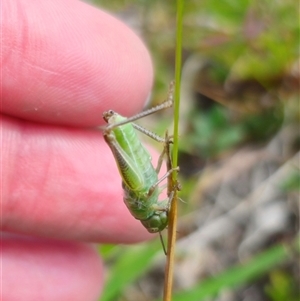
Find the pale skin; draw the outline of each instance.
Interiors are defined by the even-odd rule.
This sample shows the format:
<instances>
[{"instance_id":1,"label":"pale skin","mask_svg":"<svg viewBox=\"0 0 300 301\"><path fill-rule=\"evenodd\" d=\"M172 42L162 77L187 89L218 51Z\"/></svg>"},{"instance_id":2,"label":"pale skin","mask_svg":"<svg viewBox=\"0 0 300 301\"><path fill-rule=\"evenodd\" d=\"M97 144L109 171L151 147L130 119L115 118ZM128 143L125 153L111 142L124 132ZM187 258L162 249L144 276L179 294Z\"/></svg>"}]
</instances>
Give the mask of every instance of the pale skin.
<instances>
[{"instance_id":1,"label":"pale skin","mask_svg":"<svg viewBox=\"0 0 300 301\"><path fill-rule=\"evenodd\" d=\"M21 0L2 1L1 27L3 36L2 48L1 149L1 229L6 232L2 237L2 299L30 301L42 300L74 300L96 301L100 293L103 279L101 262L91 242L136 243L151 237L139 222L132 217L123 203L121 181L112 154L103 139L102 132L94 128L99 125L103 125L102 112L108 109L113 109L128 117L141 110L151 90L153 72L150 57L145 47L132 31L119 21L103 12L84 3L73 0L51 0L47 1ZM159 155L153 154L155 163Z\"/></svg>"}]
</instances>

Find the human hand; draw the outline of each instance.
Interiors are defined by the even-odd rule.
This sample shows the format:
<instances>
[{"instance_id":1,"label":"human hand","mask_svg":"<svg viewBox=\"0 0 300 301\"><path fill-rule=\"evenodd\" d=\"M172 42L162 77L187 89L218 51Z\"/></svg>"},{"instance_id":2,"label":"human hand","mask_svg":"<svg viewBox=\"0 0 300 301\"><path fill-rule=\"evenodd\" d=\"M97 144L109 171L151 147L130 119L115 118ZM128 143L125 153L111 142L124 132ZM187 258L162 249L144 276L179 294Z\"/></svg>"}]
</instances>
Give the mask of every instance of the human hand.
<instances>
[{"instance_id":1,"label":"human hand","mask_svg":"<svg viewBox=\"0 0 300 301\"><path fill-rule=\"evenodd\" d=\"M113 157L103 139L102 132L94 128L102 123L102 111L113 109L127 116L139 111L150 91L153 71L148 52L138 38L123 24L105 13L78 1L60 1L11 0L2 3L2 64L1 129L2 135L1 174L2 178L1 197L2 260L2 300L45 300L86 300L96 300L100 292L102 279L101 262L93 246L88 242L132 243L150 238L148 232L132 217L123 203L121 182Z\"/></svg>"}]
</instances>

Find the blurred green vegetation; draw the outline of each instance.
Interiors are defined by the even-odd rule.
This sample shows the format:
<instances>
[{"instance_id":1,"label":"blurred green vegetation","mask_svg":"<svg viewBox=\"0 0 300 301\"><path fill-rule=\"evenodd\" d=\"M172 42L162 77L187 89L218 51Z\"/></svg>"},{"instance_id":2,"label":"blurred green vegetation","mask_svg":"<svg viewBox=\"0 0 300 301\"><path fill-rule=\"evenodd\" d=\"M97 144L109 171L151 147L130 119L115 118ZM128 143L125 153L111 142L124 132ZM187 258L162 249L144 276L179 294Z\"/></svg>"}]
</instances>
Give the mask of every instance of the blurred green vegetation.
<instances>
[{"instance_id":1,"label":"blurred green vegetation","mask_svg":"<svg viewBox=\"0 0 300 301\"><path fill-rule=\"evenodd\" d=\"M285 0L273 1L227 0L221 1L211 0L195 1L185 1L183 37L182 115L180 120L182 129L179 163L183 175L198 175L206 162L216 162L243 146L260 146L266 144L284 127L294 127L298 132L298 138L289 145L291 157L300 147L299 123L300 119L299 100L299 3L295 0ZM175 36L176 13L174 1L142 0L138 1L126 0L94 0L93 3L116 15L127 23L142 37L152 56L155 69L155 77L153 91L153 104L161 102L166 98L169 83L174 77ZM121 296L129 282L134 283L147 269L158 250L151 243L144 248L128 247L125 255L117 251L119 247L102 247L101 252L115 267L110 269L108 284L102 300L124 300ZM267 278L265 288L265 300L277 301L282 300L298 300L297 281L283 267L273 268L279 264L286 263L287 257L282 254L281 241L266 250L266 254L272 254L274 261L266 267L258 254L252 258L257 267L254 281ZM248 282L251 276L239 279L239 275L251 270L251 264L238 267L238 272L234 273L230 268L208 280L208 293L205 298L216 296L223 288L224 275L233 275L238 288ZM285 192L299 192L299 170L288 177L281 187ZM194 189L194 180L182 178L185 199ZM154 129L165 128L167 121L160 117ZM131 264L132 268L129 278L121 277L122 269L129 270ZM209 295L209 286L214 286L213 291ZM139 258L139 264L135 264L135 258Z\"/></svg>"},{"instance_id":2,"label":"blurred green vegetation","mask_svg":"<svg viewBox=\"0 0 300 301\"><path fill-rule=\"evenodd\" d=\"M265 290L271 301L280 301L284 300L295 301L299 300L299 296L297 292L299 291L299 288L289 273L283 269L281 270L276 269L270 273L270 281L268 285L266 286Z\"/></svg>"},{"instance_id":3,"label":"blurred green vegetation","mask_svg":"<svg viewBox=\"0 0 300 301\"><path fill-rule=\"evenodd\" d=\"M279 261L288 260L290 255L286 249L282 246L275 246L258 255L249 262L232 267L215 277L208 278L189 290L174 295L173 301L183 301L187 300L192 301L197 301L210 300L209 297L218 296L219 293L226 288L235 287L246 284L252 280L256 280L262 277L266 272L271 271L270 275L271 279L270 284L266 286L266 293L270 296L272 301L284 301L282 300L296 301L297 295L297 287L290 277L280 270L273 271L273 268Z\"/></svg>"},{"instance_id":4,"label":"blurred green vegetation","mask_svg":"<svg viewBox=\"0 0 300 301\"><path fill-rule=\"evenodd\" d=\"M299 170L295 170L288 176L282 184L281 187L283 190L293 192L293 191L298 192L300 192L300 172Z\"/></svg>"}]
</instances>

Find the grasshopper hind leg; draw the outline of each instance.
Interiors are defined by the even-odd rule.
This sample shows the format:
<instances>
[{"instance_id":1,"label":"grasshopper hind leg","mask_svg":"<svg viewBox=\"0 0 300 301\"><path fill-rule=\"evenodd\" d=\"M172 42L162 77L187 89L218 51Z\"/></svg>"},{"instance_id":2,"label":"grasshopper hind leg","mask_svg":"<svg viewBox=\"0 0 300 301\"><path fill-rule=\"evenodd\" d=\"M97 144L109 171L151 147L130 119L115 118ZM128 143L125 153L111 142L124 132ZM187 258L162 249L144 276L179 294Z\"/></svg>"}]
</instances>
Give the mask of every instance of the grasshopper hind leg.
<instances>
[{"instance_id":1,"label":"grasshopper hind leg","mask_svg":"<svg viewBox=\"0 0 300 301\"><path fill-rule=\"evenodd\" d=\"M167 157L167 161L166 159L167 165L167 172L155 183L150 187L148 194L150 196L159 184L167 178L169 178L174 171L179 171L179 167L178 166L174 168L173 169L171 160L170 151L170 144L172 143L171 136L168 135L168 131L166 131L164 142L164 147L162 152L159 157L156 169L156 173L158 174L162 166L163 161L165 156Z\"/></svg>"}]
</instances>

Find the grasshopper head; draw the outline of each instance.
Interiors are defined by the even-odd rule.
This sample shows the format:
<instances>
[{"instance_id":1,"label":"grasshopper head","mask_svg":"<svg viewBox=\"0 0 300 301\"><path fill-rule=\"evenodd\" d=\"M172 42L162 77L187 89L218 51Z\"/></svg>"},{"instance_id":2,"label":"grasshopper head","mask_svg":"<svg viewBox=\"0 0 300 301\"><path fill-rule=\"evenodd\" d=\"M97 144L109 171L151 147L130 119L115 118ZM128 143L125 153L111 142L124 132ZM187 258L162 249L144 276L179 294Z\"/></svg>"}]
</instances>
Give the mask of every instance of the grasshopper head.
<instances>
[{"instance_id":1,"label":"grasshopper head","mask_svg":"<svg viewBox=\"0 0 300 301\"><path fill-rule=\"evenodd\" d=\"M148 231L148 232L152 233L156 233L161 231L167 227L168 221L167 211L159 211L161 212L157 212L150 217L150 218L146 220L142 220L141 222Z\"/></svg>"},{"instance_id":2,"label":"grasshopper head","mask_svg":"<svg viewBox=\"0 0 300 301\"><path fill-rule=\"evenodd\" d=\"M103 112L103 118L107 123L111 123L110 121L112 117L116 115L116 112L112 110L108 110L108 111Z\"/></svg>"},{"instance_id":3,"label":"grasshopper head","mask_svg":"<svg viewBox=\"0 0 300 301\"><path fill-rule=\"evenodd\" d=\"M125 120L127 119L116 112L112 110L108 110L103 113L103 118L108 124L113 125L111 124L116 124Z\"/></svg>"}]
</instances>

